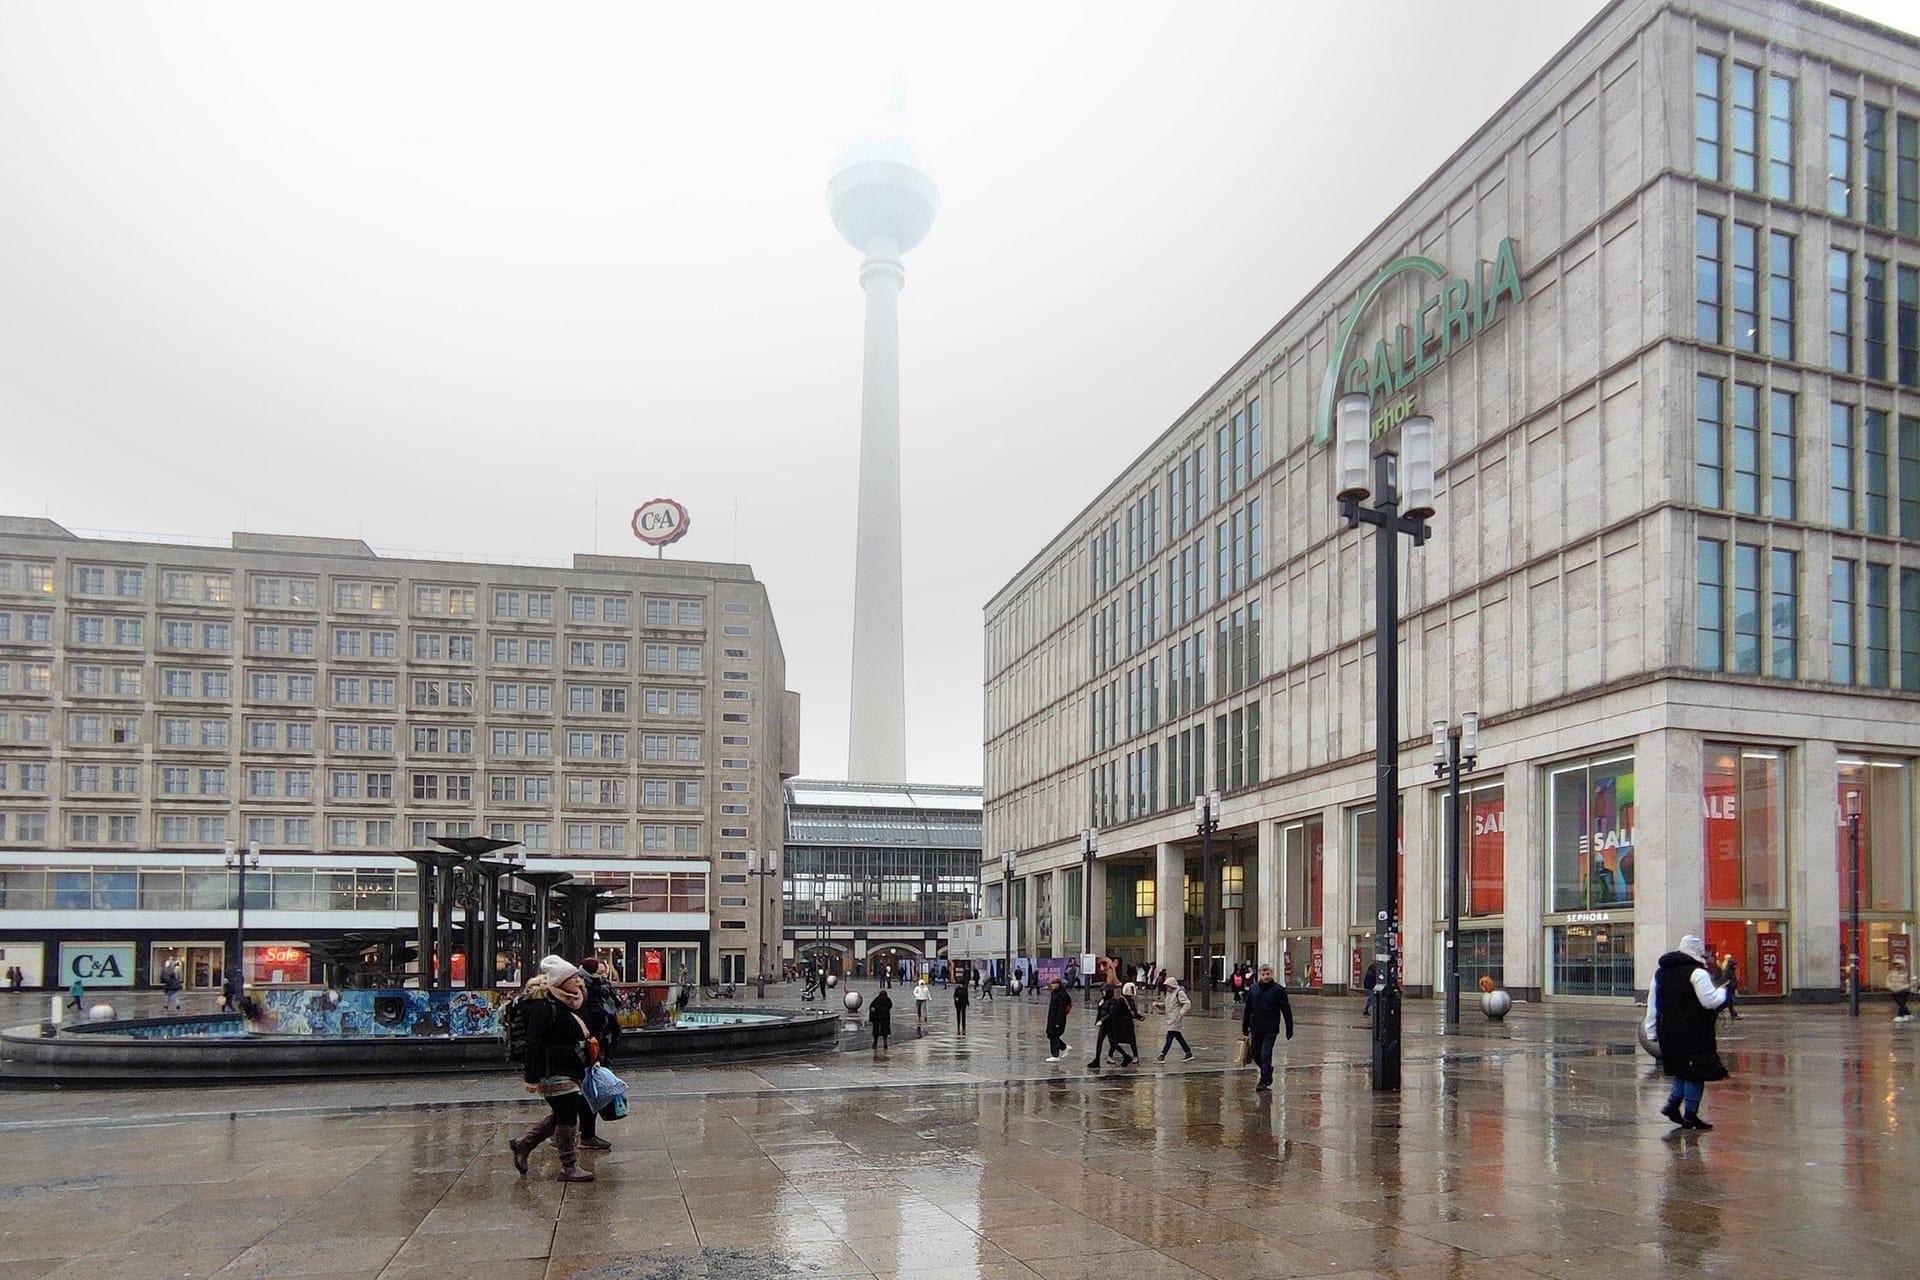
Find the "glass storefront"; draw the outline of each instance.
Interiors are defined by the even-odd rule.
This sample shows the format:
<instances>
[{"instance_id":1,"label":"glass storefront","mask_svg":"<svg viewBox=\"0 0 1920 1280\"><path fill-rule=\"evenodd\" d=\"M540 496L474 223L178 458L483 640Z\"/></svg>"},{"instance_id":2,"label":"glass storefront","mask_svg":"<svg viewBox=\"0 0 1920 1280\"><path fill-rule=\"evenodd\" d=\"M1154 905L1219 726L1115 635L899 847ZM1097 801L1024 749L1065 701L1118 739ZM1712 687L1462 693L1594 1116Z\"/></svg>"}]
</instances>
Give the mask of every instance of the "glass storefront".
<instances>
[{"instance_id":1,"label":"glass storefront","mask_svg":"<svg viewBox=\"0 0 1920 1280\"><path fill-rule=\"evenodd\" d=\"M1462 825L1458 835L1461 860L1462 891L1459 908L1462 919L1502 915L1504 907L1505 839L1504 785L1497 783L1461 788ZM1447 840L1451 798L1445 789L1434 793L1435 858L1439 870L1434 879L1439 895L1436 914L1439 919L1447 916L1450 866Z\"/></svg>"},{"instance_id":2,"label":"glass storefront","mask_svg":"<svg viewBox=\"0 0 1920 1280\"><path fill-rule=\"evenodd\" d=\"M1548 771L1548 849L1552 912L1568 912L1631 906L1634 899L1634 857L1635 801L1633 756L1627 755L1575 763Z\"/></svg>"},{"instance_id":3,"label":"glass storefront","mask_svg":"<svg viewBox=\"0 0 1920 1280\"><path fill-rule=\"evenodd\" d=\"M1283 825L1280 835L1279 940L1283 984L1292 987L1318 987L1324 983L1323 929L1324 861L1324 820L1316 817Z\"/></svg>"},{"instance_id":4,"label":"glass storefront","mask_svg":"<svg viewBox=\"0 0 1920 1280\"><path fill-rule=\"evenodd\" d=\"M167 965L177 965L186 990L212 990L217 988L223 979L225 947L221 942L153 944L150 949L150 969L152 985L159 986Z\"/></svg>"},{"instance_id":5,"label":"glass storefront","mask_svg":"<svg viewBox=\"0 0 1920 1280\"><path fill-rule=\"evenodd\" d=\"M1555 925L1548 928L1548 950L1551 984L1548 994L1558 996L1634 997L1633 926L1629 924L1607 923Z\"/></svg>"},{"instance_id":6,"label":"glass storefront","mask_svg":"<svg viewBox=\"0 0 1920 1280\"><path fill-rule=\"evenodd\" d=\"M1786 754L1776 749L1707 744L1703 762L1703 867L1706 943L1718 962L1735 961L1741 992L1775 997L1786 993L1786 882L1788 819L1785 788Z\"/></svg>"}]
</instances>

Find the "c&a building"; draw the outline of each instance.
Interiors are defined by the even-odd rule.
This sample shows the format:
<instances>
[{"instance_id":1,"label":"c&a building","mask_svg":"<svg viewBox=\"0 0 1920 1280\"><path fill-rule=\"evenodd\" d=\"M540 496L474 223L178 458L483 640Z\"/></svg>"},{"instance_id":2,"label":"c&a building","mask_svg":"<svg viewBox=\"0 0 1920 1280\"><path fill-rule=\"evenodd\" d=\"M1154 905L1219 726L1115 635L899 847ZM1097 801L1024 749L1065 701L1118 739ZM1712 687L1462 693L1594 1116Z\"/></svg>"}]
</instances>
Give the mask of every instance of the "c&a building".
<instances>
[{"instance_id":1,"label":"c&a building","mask_svg":"<svg viewBox=\"0 0 1920 1280\"><path fill-rule=\"evenodd\" d=\"M1623 997L1646 990L1659 955L1690 931L1740 962L1742 989L1760 996L1825 999L1841 993L1855 865L1868 981L1911 953L1920 711L1920 41L1821 5L1785 0L1618 1L1603 12L1046 545L987 605L984 842L988 864L1013 851L1018 933L1040 957L1092 950L1196 973L1203 958L1273 961L1291 986L1340 991L1358 984L1374 921L1374 536L1340 518L1329 436L1337 396L1367 394L1382 445L1393 447L1410 414L1436 422L1437 500L1426 545L1403 542L1400 580L1401 914L1408 989L1440 985L1447 823L1462 824L1462 977L1492 976L1525 997ZM1479 754L1454 820L1432 766L1431 723L1480 715ZM1221 917L1202 943L1195 796L1223 794L1213 854Z\"/></svg>"}]
</instances>

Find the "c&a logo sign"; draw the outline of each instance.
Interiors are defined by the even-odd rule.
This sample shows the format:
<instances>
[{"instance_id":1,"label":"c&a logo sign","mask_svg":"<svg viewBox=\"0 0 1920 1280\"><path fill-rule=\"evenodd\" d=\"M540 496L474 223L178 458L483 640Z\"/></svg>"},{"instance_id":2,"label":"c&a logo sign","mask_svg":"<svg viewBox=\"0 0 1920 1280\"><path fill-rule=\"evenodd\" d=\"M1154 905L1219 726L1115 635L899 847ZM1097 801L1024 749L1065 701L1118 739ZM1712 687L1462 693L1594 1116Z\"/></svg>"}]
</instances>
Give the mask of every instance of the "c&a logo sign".
<instances>
[{"instance_id":1,"label":"c&a logo sign","mask_svg":"<svg viewBox=\"0 0 1920 1280\"><path fill-rule=\"evenodd\" d=\"M134 985L134 947L128 944L106 943L62 943L60 950L60 985L64 988L78 978L88 987L129 987Z\"/></svg>"}]
</instances>

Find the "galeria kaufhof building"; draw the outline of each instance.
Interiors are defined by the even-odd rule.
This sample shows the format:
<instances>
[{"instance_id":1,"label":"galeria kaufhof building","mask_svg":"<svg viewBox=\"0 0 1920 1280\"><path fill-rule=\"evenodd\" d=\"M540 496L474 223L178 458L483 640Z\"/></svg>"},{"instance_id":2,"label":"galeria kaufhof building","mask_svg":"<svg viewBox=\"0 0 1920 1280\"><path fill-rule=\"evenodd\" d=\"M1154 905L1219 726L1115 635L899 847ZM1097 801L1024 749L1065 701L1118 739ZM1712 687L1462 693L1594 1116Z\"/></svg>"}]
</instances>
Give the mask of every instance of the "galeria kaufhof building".
<instances>
[{"instance_id":1,"label":"galeria kaufhof building","mask_svg":"<svg viewBox=\"0 0 1920 1280\"><path fill-rule=\"evenodd\" d=\"M1859 905L1870 982L1912 951L1920 711L1920 41L1832 9L1794 0L1621 0L1607 8L997 593L986 610L985 852L1014 851L1019 936L1041 957L1091 950L1196 973L1202 956L1196 793L1222 792L1214 961L1272 960L1291 986L1341 991L1357 986L1374 920L1374 538L1339 518L1328 435L1337 394L1368 393L1386 446L1410 412L1436 420L1437 510L1426 546L1401 539L1399 660L1405 984L1415 993L1442 985L1446 794L1432 767L1431 722L1483 717L1477 766L1462 781L1462 982L1489 974L1523 997L1624 997L1646 990L1660 955L1690 931L1739 961L1744 992L1819 1000L1842 991L1851 870L1848 800L1859 799Z\"/></svg>"}]
</instances>

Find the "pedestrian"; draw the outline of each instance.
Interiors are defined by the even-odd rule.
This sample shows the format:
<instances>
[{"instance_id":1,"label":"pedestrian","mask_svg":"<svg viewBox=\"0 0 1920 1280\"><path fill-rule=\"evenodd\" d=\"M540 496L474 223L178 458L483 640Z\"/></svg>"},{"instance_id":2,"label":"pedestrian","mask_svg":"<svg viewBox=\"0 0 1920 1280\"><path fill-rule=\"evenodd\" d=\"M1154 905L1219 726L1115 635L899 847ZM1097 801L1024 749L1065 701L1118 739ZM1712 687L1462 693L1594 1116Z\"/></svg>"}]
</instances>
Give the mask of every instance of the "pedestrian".
<instances>
[{"instance_id":1,"label":"pedestrian","mask_svg":"<svg viewBox=\"0 0 1920 1280\"><path fill-rule=\"evenodd\" d=\"M597 958L590 957L582 962L580 976L585 995L580 1010L581 1017L599 1047L598 1061L603 1065L611 1066L619 1035L618 1013L619 1001L617 990L600 974L601 965ZM592 1108L583 1105L579 1136L580 1145L587 1149L608 1150L612 1148L611 1142L597 1135L597 1115Z\"/></svg>"},{"instance_id":2,"label":"pedestrian","mask_svg":"<svg viewBox=\"0 0 1920 1280\"><path fill-rule=\"evenodd\" d=\"M877 994L869 1007L869 1021L875 1053L890 1046L892 1001L885 987Z\"/></svg>"},{"instance_id":3,"label":"pedestrian","mask_svg":"<svg viewBox=\"0 0 1920 1280\"><path fill-rule=\"evenodd\" d=\"M967 1015L970 999L968 983L958 982L953 985L953 996L957 1029L959 1033L965 1033Z\"/></svg>"},{"instance_id":4,"label":"pedestrian","mask_svg":"<svg viewBox=\"0 0 1920 1280\"><path fill-rule=\"evenodd\" d=\"M1144 1019L1144 1014L1139 1010L1136 1000L1136 987L1134 983L1126 983L1122 988L1117 1008L1112 1017L1113 1025L1109 1040L1120 1051L1122 1067L1136 1065L1139 1058L1136 1030L1136 1024Z\"/></svg>"},{"instance_id":5,"label":"pedestrian","mask_svg":"<svg viewBox=\"0 0 1920 1280\"><path fill-rule=\"evenodd\" d=\"M1251 1041L1252 1058L1259 1071L1256 1093L1270 1090L1273 1072L1272 1057L1275 1041L1283 1027L1287 1040L1292 1038L1294 1028L1290 1003L1284 987L1275 981L1272 965L1261 965L1258 971L1258 982L1245 993L1242 1021L1243 1034Z\"/></svg>"},{"instance_id":6,"label":"pedestrian","mask_svg":"<svg viewBox=\"0 0 1920 1280\"><path fill-rule=\"evenodd\" d=\"M1908 1009L1912 982L1907 964L1904 960L1895 958L1889 966L1887 988L1895 1006L1894 1021L1903 1023L1912 1020Z\"/></svg>"},{"instance_id":7,"label":"pedestrian","mask_svg":"<svg viewBox=\"0 0 1920 1280\"><path fill-rule=\"evenodd\" d=\"M69 988L69 996L70 1002L76 1011L84 1012L84 1001L85 995L83 979L76 975Z\"/></svg>"},{"instance_id":8,"label":"pedestrian","mask_svg":"<svg viewBox=\"0 0 1920 1280\"><path fill-rule=\"evenodd\" d=\"M1049 1063L1058 1063L1071 1046L1063 1039L1073 1004L1072 999L1061 978L1056 977L1050 981L1050 997L1045 1030L1049 1045L1050 1055L1044 1060Z\"/></svg>"},{"instance_id":9,"label":"pedestrian","mask_svg":"<svg viewBox=\"0 0 1920 1280\"><path fill-rule=\"evenodd\" d=\"M1738 989L1739 971L1738 962L1731 953L1724 956L1721 968L1726 995L1725 1008L1731 1020L1738 1020L1741 1016L1734 1005Z\"/></svg>"},{"instance_id":10,"label":"pedestrian","mask_svg":"<svg viewBox=\"0 0 1920 1280\"><path fill-rule=\"evenodd\" d=\"M1088 1064L1088 1069L1099 1070L1104 1052L1107 1058L1119 1057L1119 1065L1130 1065L1138 1053L1129 1054L1125 1041L1131 1038L1133 1018L1130 1006L1117 987L1109 983L1103 990L1102 997L1095 1009L1096 1045L1092 1059Z\"/></svg>"},{"instance_id":11,"label":"pedestrian","mask_svg":"<svg viewBox=\"0 0 1920 1280\"><path fill-rule=\"evenodd\" d=\"M1661 955L1649 995L1644 1031L1659 1047L1663 1072L1674 1080L1670 1095L1660 1113L1682 1129L1708 1131L1714 1127L1697 1115L1708 1082L1726 1079L1729 1073L1717 1054L1714 1012L1727 1002L1726 988L1715 985L1709 973L1709 957L1699 936L1685 935L1676 950Z\"/></svg>"},{"instance_id":12,"label":"pedestrian","mask_svg":"<svg viewBox=\"0 0 1920 1280\"><path fill-rule=\"evenodd\" d=\"M1362 1013L1363 1018L1370 1016L1375 1005L1379 982L1379 967L1377 962L1369 962L1363 976L1363 984L1366 995Z\"/></svg>"},{"instance_id":13,"label":"pedestrian","mask_svg":"<svg viewBox=\"0 0 1920 1280\"><path fill-rule=\"evenodd\" d=\"M181 1005L181 993L183 986L181 970L177 961L169 961L163 966L162 977L162 984L164 995L164 1011L169 1012L179 1012Z\"/></svg>"},{"instance_id":14,"label":"pedestrian","mask_svg":"<svg viewBox=\"0 0 1920 1280\"><path fill-rule=\"evenodd\" d=\"M977 984L983 992L988 1002L992 1004L994 997L994 987L993 974L989 973Z\"/></svg>"},{"instance_id":15,"label":"pedestrian","mask_svg":"<svg viewBox=\"0 0 1920 1280\"><path fill-rule=\"evenodd\" d=\"M1243 999L1245 984L1244 978L1237 964L1231 975L1230 982L1234 1003L1241 1003Z\"/></svg>"},{"instance_id":16,"label":"pedestrian","mask_svg":"<svg viewBox=\"0 0 1920 1280\"><path fill-rule=\"evenodd\" d=\"M243 991L237 970L228 970L222 978L220 1010L228 1012L237 1011Z\"/></svg>"},{"instance_id":17,"label":"pedestrian","mask_svg":"<svg viewBox=\"0 0 1920 1280\"><path fill-rule=\"evenodd\" d=\"M1192 1001L1176 978L1168 982L1163 1004L1165 1015L1165 1035L1158 1061L1164 1062L1168 1053L1175 1042L1179 1043L1185 1055L1185 1060L1193 1060L1194 1054L1183 1033L1184 1021Z\"/></svg>"},{"instance_id":18,"label":"pedestrian","mask_svg":"<svg viewBox=\"0 0 1920 1280\"><path fill-rule=\"evenodd\" d=\"M919 1033L923 1035L925 1027L928 1002L930 998L930 991L927 981L923 975L915 984L913 989Z\"/></svg>"},{"instance_id":19,"label":"pedestrian","mask_svg":"<svg viewBox=\"0 0 1920 1280\"><path fill-rule=\"evenodd\" d=\"M527 1053L523 1073L525 1089L547 1101L551 1114L509 1144L516 1170L525 1176L531 1152L551 1136L561 1159L563 1182L593 1182L595 1174L579 1167L579 1136L587 1111L581 1088L586 1071L598 1058L599 1048L581 1012L588 995L581 971L562 957L550 954L540 961L538 976L528 985L526 998L533 1002L528 1016Z\"/></svg>"}]
</instances>

